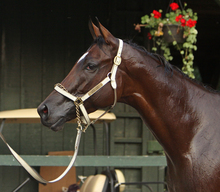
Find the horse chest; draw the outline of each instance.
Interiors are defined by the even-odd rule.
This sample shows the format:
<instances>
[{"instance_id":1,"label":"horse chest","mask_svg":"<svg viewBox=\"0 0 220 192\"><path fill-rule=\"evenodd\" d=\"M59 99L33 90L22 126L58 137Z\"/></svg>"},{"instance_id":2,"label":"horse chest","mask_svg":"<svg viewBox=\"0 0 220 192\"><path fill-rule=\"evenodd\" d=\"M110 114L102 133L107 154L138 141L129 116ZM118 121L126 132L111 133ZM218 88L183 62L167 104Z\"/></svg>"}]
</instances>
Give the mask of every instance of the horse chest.
<instances>
[{"instance_id":1,"label":"horse chest","mask_svg":"<svg viewBox=\"0 0 220 192\"><path fill-rule=\"evenodd\" d=\"M168 163L168 180L169 192L219 192L220 186L220 163L218 163L214 161L210 162L209 158L205 158L199 157L201 158L197 158L197 160L193 159L193 161L182 161L182 166L180 163L177 167L173 164Z\"/></svg>"}]
</instances>

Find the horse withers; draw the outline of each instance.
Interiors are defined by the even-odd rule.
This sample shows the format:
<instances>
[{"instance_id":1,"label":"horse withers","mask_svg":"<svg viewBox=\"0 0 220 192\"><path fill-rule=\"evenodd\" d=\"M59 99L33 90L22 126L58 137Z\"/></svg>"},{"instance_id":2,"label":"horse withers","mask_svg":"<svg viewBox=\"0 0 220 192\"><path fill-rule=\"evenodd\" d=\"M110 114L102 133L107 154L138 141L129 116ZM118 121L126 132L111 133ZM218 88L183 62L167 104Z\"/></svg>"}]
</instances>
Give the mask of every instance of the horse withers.
<instances>
[{"instance_id":1,"label":"horse withers","mask_svg":"<svg viewBox=\"0 0 220 192\"><path fill-rule=\"evenodd\" d=\"M90 22L90 30L94 40L93 44L89 48L77 62L69 73L59 86L64 92L55 90L46 98L38 108L42 123L55 131L61 130L66 122L76 117L76 110L78 105L82 105L87 112L81 112L81 116L99 109L114 105L115 101L127 104L135 108L158 141L163 146L167 160L168 188L170 192L216 192L220 191L220 134L219 126L220 122L220 95L215 91L209 89L191 79L185 75L178 69L171 65L160 56L148 52L136 45L129 42L122 42L111 34L105 27L98 23L98 27ZM121 55L117 56L121 46ZM88 97L84 96L92 92Z\"/></svg>"}]
</instances>

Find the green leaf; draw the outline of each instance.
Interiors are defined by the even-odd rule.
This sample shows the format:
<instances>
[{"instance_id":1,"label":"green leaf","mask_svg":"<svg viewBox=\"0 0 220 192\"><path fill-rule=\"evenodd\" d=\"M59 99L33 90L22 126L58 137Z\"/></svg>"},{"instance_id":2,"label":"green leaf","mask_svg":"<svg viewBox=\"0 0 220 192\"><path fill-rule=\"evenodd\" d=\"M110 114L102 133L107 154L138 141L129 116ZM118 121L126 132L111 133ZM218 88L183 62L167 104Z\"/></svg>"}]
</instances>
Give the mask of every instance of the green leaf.
<instances>
[{"instance_id":1,"label":"green leaf","mask_svg":"<svg viewBox=\"0 0 220 192\"><path fill-rule=\"evenodd\" d=\"M188 66L192 66L193 65L193 61L189 61L188 64Z\"/></svg>"},{"instance_id":2,"label":"green leaf","mask_svg":"<svg viewBox=\"0 0 220 192\"><path fill-rule=\"evenodd\" d=\"M183 60L183 64L187 65L187 62L184 58Z\"/></svg>"},{"instance_id":3,"label":"green leaf","mask_svg":"<svg viewBox=\"0 0 220 192\"><path fill-rule=\"evenodd\" d=\"M186 16L186 11L185 10L182 11L184 16L185 14Z\"/></svg>"},{"instance_id":4,"label":"green leaf","mask_svg":"<svg viewBox=\"0 0 220 192\"><path fill-rule=\"evenodd\" d=\"M183 44L184 49L185 48L189 48L190 44L186 42Z\"/></svg>"},{"instance_id":5,"label":"green leaf","mask_svg":"<svg viewBox=\"0 0 220 192\"><path fill-rule=\"evenodd\" d=\"M194 74L190 74L189 77L193 79L195 79L195 75Z\"/></svg>"},{"instance_id":6,"label":"green leaf","mask_svg":"<svg viewBox=\"0 0 220 192\"><path fill-rule=\"evenodd\" d=\"M173 41L173 42L174 47L177 43L177 41Z\"/></svg>"},{"instance_id":7,"label":"green leaf","mask_svg":"<svg viewBox=\"0 0 220 192\"><path fill-rule=\"evenodd\" d=\"M170 48L166 47L164 50L164 52L168 55L170 55Z\"/></svg>"},{"instance_id":8,"label":"green leaf","mask_svg":"<svg viewBox=\"0 0 220 192\"><path fill-rule=\"evenodd\" d=\"M173 58L172 56L169 56L169 59L170 61L174 59Z\"/></svg>"},{"instance_id":9,"label":"green leaf","mask_svg":"<svg viewBox=\"0 0 220 192\"><path fill-rule=\"evenodd\" d=\"M144 15L146 16L141 17L141 22L142 24L149 23L150 20L148 15Z\"/></svg>"},{"instance_id":10,"label":"green leaf","mask_svg":"<svg viewBox=\"0 0 220 192\"><path fill-rule=\"evenodd\" d=\"M188 56L188 59L192 59L193 61L194 57L192 53L191 52Z\"/></svg>"},{"instance_id":11,"label":"green leaf","mask_svg":"<svg viewBox=\"0 0 220 192\"><path fill-rule=\"evenodd\" d=\"M189 47L191 49L193 49L194 47L191 43Z\"/></svg>"},{"instance_id":12,"label":"green leaf","mask_svg":"<svg viewBox=\"0 0 220 192\"><path fill-rule=\"evenodd\" d=\"M170 17L174 17L175 15L175 13L174 12L170 12Z\"/></svg>"},{"instance_id":13,"label":"green leaf","mask_svg":"<svg viewBox=\"0 0 220 192\"><path fill-rule=\"evenodd\" d=\"M193 20L197 20L196 21L198 20L198 17L195 12L194 15Z\"/></svg>"},{"instance_id":14,"label":"green leaf","mask_svg":"<svg viewBox=\"0 0 220 192\"><path fill-rule=\"evenodd\" d=\"M152 47L152 51L157 51L157 48L156 47Z\"/></svg>"},{"instance_id":15,"label":"green leaf","mask_svg":"<svg viewBox=\"0 0 220 192\"><path fill-rule=\"evenodd\" d=\"M157 41L156 40L157 45L161 45L161 42Z\"/></svg>"},{"instance_id":16,"label":"green leaf","mask_svg":"<svg viewBox=\"0 0 220 192\"><path fill-rule=\"evenodd\" d=\"M188 13L192 13L193 11L193 10L189 8L186 10Z\"/></svg>"},{"instance_id":17,"label":"green leaf","mask_svg":"<svg viewBox=\"0 0 220 192\"><path fill-rule=\"evenodd\" d=\"M170 14L168 13L167 12L165 16L168 18L169 18Z\"/></svg>"},{"instance_id":18,"label":"green leaf","mask_svg":"<svg viewBox=\"0 0 220 192\"><path fill-rule=\"evenodd\" d=\"M191 29L190 27L190 33L193 34L198 34L198 31L194 28L196 27L192 27Z\"/></svg>"}]
</instances>

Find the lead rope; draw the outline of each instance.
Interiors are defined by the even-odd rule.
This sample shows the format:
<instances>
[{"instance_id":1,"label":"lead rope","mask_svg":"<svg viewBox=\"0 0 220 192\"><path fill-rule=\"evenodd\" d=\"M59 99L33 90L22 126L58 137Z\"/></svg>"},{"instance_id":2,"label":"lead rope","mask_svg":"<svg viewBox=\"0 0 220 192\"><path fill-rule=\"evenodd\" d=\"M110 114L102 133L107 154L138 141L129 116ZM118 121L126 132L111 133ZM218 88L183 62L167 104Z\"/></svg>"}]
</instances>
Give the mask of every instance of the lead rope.
<instances>
[{"instance_id":1,"label":"lead rope","mask_svg":"<svg viewBox=\"0 0 220 192\"><path fill-rule=\"evenodd\" d=\"M33 169L33 168L29 166L27 162L20 157L10 146L5 139L1 132L0 133L0 137L2 140L6 145L14 157L28 173L36 180L40 183L44 184L57 182L58 181L64 177L72 167L75 162L78 152L80 141L82 130L83 129L79 128L77 130L77 134L75 144L75 148L74 155L73 155L71 160L68 166L60 176L53 180L48 181L41 177L38 172ZM1 127L3 126L5 120L3 120Z\"/></svg>"},{"instance_id":2,"label":"lead rope","mask_svg":"<svg viewBox=\"0 0 220 192\"><path fill-rule=\"evenodd\" d=\"M79 105L76 101L75 103L76 113L77 118L77 122L78 126L77 128L78 130L81 126L82 128L81 124L80 113L79 109Z\"/></svg>"},{"instance_id":3,"label":"lead rope","mask_svg":"<svg viewBox=\"0 0 220 192\"><path fill-rule=\"evenodd\" d=\"M83 130L81 131L85 133L86 129L88 128L89 124L86 124L84 128L83 129L81 123L82 123L80 114L80 110L79 103L78 102L74 102L76 111L77 125L78 125L77 130Z\"/></svg>"}]
</instances>

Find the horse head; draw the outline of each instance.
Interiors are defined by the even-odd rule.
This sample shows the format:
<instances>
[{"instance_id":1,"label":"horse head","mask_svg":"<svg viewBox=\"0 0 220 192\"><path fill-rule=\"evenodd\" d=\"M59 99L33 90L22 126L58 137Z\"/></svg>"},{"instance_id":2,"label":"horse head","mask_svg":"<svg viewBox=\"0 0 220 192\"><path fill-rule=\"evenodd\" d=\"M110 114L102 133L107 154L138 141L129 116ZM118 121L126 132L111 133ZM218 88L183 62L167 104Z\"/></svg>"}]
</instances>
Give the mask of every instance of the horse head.
<instances>
[{"instance_id":1,"label":"horse head","mask_svg":"<svg viewBox=\"0 0 220 192\"><path fill-rule=\"evenodd\" d=\"M57 90L55 90L42 102L38 108L38 112L41 118L41 123L55 131L62 130L64 123L72 119L76 118L76 102L75 102L69 98L73 97L77 100L82 98L87 94L88 98L83 102L83 106L88 114L98 109L113 105L121 96L121 92L119 88L121 85L120 75L121 71L116 69L113 70L113 66L114 60L120 60L120 56L115 59L119 46L119 39L115 38L99 21L96 27L90 20L89 25L90 31L93 37L94 41L87 51L81 56L69 73L60 84L56 86ZM59 93L59 90L64 91L69 95L69 97ZM105 79L104 85L100 87L101 82ZM116 90L116 86L113 81L117 82L117 92L112 90Z\"/></svg>"}]
</instances>

